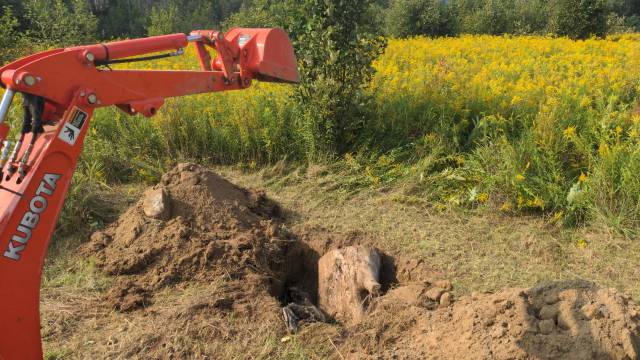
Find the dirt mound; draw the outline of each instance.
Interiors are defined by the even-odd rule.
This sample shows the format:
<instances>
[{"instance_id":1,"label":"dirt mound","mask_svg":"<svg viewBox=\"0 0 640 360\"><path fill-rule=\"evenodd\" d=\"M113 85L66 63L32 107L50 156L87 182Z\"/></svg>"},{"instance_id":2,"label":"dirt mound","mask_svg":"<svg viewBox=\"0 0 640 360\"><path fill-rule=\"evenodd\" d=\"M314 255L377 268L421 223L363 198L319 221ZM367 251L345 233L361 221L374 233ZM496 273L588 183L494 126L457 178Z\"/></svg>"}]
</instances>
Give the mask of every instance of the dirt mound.
<instances>
[{"instance_id":1,"label":"dirt mound","mask_svg":"<svg viewBox=\"0 0 640 360\"><path fill-rule=\"evenodd\" d=\"M253 277L252 281L264 282L269 289L282 276L278 273L283 255L283 242L278 236L278 207L266 199L265 195L237 187L214 173L192 164L181 164L163 177L161 183L146 193L140 202L127 211L119 220L104 231L94 234L86 251L96 257L98 264L108 275L118 276L118 283L108 295L115 308L122 311L130 311L150 303L153 299L153 293L168 285L174 285L186 281L204 281L216 279L222 276L229 280L245 280L252 274L261 276ZM160 211L150 214L149 206L159 207Z\"/></svg>"},{"instance_id":2,"label":"dirt mound","mask_svg":"<svg viewBox=\"0 0 640 360\"><path fill-rule=\"evenodd\" d=\"M477 294L457 300L453 305L430 311L424 305L430 301L420 285L411 285L397 288L380 298L372 305L370 313L361 323L349 330L342 347L349 358L371 358L376 357L400 359L430 358L443 359L638 359L640 345L640 307L631 303L628 298L611 289L601 289L589 282L574 281L545 284L527 290L509 289L493 294Z\"/></svg>"},{"instance_id":3,"label":"dirt mound","mask_svg":"<svg viewBox=\"0 0 640 360\"><path fill-rule=\"evenodd\" d=\"M142 199L105 230L94 234L84 251L87 256L95 257L100 268L113 277L113 284L103 300L94 302L104 316L82 323L97 328L90 354L107 357L202 358L275 357L280 348L293 347L288 331L315 349L328 348L322 357L363 359L637 359L640 347L640 308L623 295L587 282L579 281L546 284L530 289L508 289L492 294L476 294L455 299L452 284L422 261L392 257L374 248L376 242L363 233L333 234L320 229L309 229L298 235L282 231L278 207L262 194L236 186L212 172L192 164L182 164L165 175L160 184L146 192ZM256 356L243 353L256 338L271 349ZM351 313L343 304L355 306ZM87 342L83 336L77 336L83 344Z\"/></svg>"}]
</instances>

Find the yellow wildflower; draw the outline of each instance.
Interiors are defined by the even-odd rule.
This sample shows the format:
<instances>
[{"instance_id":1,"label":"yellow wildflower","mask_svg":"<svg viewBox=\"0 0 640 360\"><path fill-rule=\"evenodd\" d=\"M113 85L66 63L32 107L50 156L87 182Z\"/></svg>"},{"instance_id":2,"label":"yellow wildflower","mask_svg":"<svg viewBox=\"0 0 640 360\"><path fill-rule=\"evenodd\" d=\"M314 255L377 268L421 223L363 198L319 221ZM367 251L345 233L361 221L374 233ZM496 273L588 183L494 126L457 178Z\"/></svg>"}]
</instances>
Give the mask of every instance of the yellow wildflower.
<instances>
[{"instance_id":1,"label":"yellow wildflower","mask_svg":"<svg viewBox=\"0 0 640 360\"><path fill-rule=\"evenodd\" d=\"M564 138L569 139L571 139L575 137L576 133L576 127L577 126L573 125L568 127L563 131L563 134Z\"/></svg>"},{"instance_id":2,"label":"yellow wildflower","mask_svg":"<svg viewBox=\"0 0 640 360\"><path fill-rule=\"evenodd\" d=\"M564 212L563 211L559 211L555 213L554 212L553 218L553 222L556 223L560 221L561 221L564 216Z\"/></svg>"},{"instance_id":3,"label":"yellow wildflower","mask_svg":"<svg viewBox=\"0 0 640 360\"><path fill-rule=\"evenodd\" d=\"M600 156L605 156L609 153L610 149L609 145L606 143L601 143L599 146L598 152Z\"/></svg>"},{"instance_id":4,"label":"yellow wildflower","mask_svg":"<svg viewBox=\"0 0 640 360\"><path fill-rule=\"evenodd\" d=\"M589 107L590 106L592 101L587 97L583 97L580 103L580 107L585 108Z\"/></svg>"},{"instance_id":5,"label":"yellow wildflower","mask_svg":"<svg viewBox=\"0 0 640 360\"><path fill-rule=\"evenodd\" d=\"M577 248L578 247L582 249L586 248L588 244L586 240L582 238L581 238L576 241Z\"/></svg>"},{"instance_id":6,"label":"yellow wildflower","mask_svg":"<svg viewBox=\"0 0 640 360\"><path fill-rule=\"evenodd\" d=\"M530 200L527 202L527 206L531 208L537 208L543 210L545 205L545 201L537 197L533 198L535 199Z\"/></svg>"},{"instance_id":7,"label":"yellow wildflower","mask_svg":"<svg viewBox=\"0 0 640 360\"><path fill-rule=\"evenodd\" d=\"M587 181L588 177L585 173L581 173L581 174L578 179L579 183L583 183Z\"/></svg>"}]
</instances>

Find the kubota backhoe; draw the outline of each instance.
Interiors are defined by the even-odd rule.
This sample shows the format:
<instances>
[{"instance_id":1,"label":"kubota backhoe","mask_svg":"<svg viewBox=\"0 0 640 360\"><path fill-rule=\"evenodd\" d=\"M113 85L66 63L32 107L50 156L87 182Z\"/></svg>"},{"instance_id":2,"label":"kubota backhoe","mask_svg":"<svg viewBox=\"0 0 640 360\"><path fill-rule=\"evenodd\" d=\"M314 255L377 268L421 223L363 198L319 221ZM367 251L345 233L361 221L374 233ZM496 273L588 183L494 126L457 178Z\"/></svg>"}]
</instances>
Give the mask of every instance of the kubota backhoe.
<instances>
[{"instance_id":1,"label":"kubota backhoe","mask_svg":"<svg viewBox=\"0 0 640 360\"><path fill-rule=\"evenodd\" d=\"M6 89L0 107L0 360L37 359L43 356L40 336L39 295L42 268L48 245L77 163L94 109L115 105L130 115L140 114L147 117L154 116L167 98L200 93L245 89L256 79L261 81L295 83L299 81L295 55L287 34L279 29L249 29L235 28L225 34L214 31L194 31L190 35L177 34L47 51L26 57L0 68L1 86ZM197 71L112 70L114 64L182 55L189 42L195 46L201 69ZM14 142L8 139L10 129L5 121L16 93L23 95L24 120Z\"/></svg>"}]
</instances>

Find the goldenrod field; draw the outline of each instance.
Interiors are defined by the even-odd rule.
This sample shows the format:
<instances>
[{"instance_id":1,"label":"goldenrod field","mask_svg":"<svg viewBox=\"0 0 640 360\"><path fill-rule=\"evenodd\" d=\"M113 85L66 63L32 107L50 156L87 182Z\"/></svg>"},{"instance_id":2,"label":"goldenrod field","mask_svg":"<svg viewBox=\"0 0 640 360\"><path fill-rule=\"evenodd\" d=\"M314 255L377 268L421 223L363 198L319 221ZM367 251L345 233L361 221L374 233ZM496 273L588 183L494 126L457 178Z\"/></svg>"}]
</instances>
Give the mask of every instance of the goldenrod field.
<instances>
[{"instance_id":1,"label":"goldenrod field","mask_svg":"<svg viewBox=\"0 0 640 360\"><path fill-rule=\"evenodd\" d=\"M505 212L536 212L547 214L553 222L576 224L598 219L624 231L636 229L640 218L640 151L638 147L640 115L634 115L640 86L640 34L612 36L606 40L575 41L542 37L520 37L464 36L457 38L390 40L386 53L374 64L377 71L369 91L375 95L375 116L366 123L359 146L333 165L344 174L344 187L347 191L396 185L403 190L399 200L426 202L439 208L453 206L492 206ZM168 101L158 116L150 120L139 117L131 118L114 109L98 111L83 159L84 176L102 182L141 180L153 181L162 170L179 160L192 159L213 163L240 164L250 169L282 160L305 164L304 130L290 102L292 86L254 83L252 90L195 96ZM130 67L165 69L196 69L198 64L191 49L185 56Z\"/></svg>"}]
</instances>

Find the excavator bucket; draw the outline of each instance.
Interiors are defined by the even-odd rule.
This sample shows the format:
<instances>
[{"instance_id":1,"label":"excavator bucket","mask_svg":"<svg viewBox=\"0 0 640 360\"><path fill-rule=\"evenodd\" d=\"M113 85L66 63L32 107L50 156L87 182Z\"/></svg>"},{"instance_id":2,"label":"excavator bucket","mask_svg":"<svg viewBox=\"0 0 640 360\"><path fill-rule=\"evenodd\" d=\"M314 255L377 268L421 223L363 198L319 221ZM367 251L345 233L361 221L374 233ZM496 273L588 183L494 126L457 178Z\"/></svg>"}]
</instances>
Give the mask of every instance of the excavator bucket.
<instances>
[{"instance_id":1,"label":"excavator bucket","mask_svg":"<svg viewBox=\"0 0 640 360\"><path fill-rule=\"evenodd\" d=\"M296 83L300 82L299 74L297 68L297 62L292 45L286 32L281 29L276 28L270 29L259 29L235 28L230 30L226 33L225 38L230 44L237 44L241 51L248 50L249 57L246 61L246 66L252 73L252 77L258 80L268 82Z\"/></svg>"}]
</instances>

